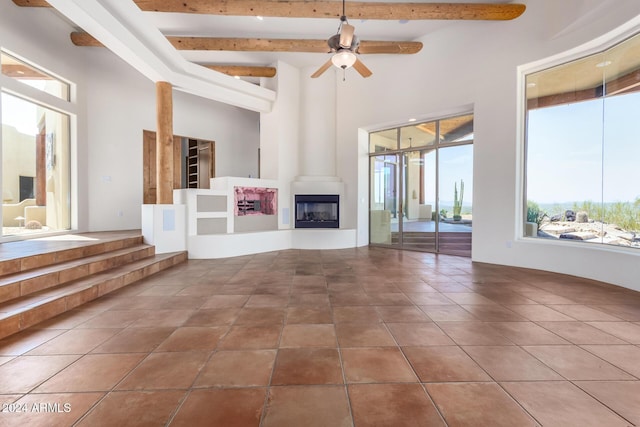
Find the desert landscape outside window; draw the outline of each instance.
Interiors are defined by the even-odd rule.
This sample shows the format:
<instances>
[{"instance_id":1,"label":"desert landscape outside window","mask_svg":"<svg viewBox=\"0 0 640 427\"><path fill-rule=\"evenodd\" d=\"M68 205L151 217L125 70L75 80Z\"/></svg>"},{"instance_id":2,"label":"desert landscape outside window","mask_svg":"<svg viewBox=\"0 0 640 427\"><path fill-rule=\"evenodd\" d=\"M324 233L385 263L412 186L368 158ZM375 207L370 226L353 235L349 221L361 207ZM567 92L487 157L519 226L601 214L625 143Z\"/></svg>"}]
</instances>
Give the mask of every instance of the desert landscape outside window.
<instances>
[{"instance_id":1,"label":"desert landscape outside window","mask_svg":"<svg viewBox=\"0 0 640 427\"><path fill-rule=\"evenodd\" d=\"M640 122L637 115L640 110L640 35L636 35L601 52L567 63L527 75L526 82L525 218L524 235L531 237L612 245L623 247L640 248L640 169L637 164L640 157Z\"/></svg>"}]
</instances>

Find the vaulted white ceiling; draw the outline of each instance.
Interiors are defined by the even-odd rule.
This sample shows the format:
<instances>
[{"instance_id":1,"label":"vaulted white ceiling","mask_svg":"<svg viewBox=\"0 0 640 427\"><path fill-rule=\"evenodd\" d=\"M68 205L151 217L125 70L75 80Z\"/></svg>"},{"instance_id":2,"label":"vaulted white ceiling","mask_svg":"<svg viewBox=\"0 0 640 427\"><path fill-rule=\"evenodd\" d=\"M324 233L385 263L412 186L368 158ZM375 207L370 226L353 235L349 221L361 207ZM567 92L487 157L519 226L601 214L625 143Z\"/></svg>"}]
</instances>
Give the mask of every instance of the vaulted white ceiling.
<instances>
[{"instance_id":1,"label":"vaulted white ceiling","mask_svg":"<svg viewBox=\"0 0 640 427\"><path fill-rule=\"evenodd\" d=\"M86 31L153 81L165 80L171 82L175 88L219 101L258 111L269 111L275 96L273 92L253 84L201 67L195 64L246 65L268 66L281 60L297 67L319 66L329 58L328 53L256 52L186 50L176 51L164 36L176 36L314 39L325 40L337 32L340 20L329 18L285 18L245 16L223 16L186 13L152 12L142 12L133 1L119 0L47 0L54 8L80 30ZM500 25L500 22L483 21L429 20L404 21L392 20L370 20L350 19L350 23L355 26L356 35L362 40L428 41L429 35L446 26ZM449 3L513 3L505 0L449 0ZM403 55L381 54L401 65ZM371 2L406 3L406 0L370 0ZM350 14L349 1L346 1L346 15ZM90 47L78 47L78 49L97 49Z\"/></svg>"}]
</instances>

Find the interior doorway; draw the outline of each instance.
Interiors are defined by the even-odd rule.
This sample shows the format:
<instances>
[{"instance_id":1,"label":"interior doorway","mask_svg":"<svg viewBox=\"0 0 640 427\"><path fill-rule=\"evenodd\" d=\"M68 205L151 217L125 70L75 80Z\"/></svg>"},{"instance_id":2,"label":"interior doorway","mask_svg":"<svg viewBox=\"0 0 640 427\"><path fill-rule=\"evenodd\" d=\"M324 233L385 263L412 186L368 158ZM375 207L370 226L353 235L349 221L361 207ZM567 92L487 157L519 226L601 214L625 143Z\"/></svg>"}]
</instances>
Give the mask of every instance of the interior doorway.
<instances>
[{"instance_id":1,"label":"interior doorway","mask_svg":"<svg viewBox=\"0 0 640 427\"><path fill-rule=\"evenodd\" d=\"M187 188L209 188L210 179L215 177L215 142L174 135L173 157L174 161L174 189ZM143 129L143 204L156 204L156 132Z\"/></svg>"}]
</instances>

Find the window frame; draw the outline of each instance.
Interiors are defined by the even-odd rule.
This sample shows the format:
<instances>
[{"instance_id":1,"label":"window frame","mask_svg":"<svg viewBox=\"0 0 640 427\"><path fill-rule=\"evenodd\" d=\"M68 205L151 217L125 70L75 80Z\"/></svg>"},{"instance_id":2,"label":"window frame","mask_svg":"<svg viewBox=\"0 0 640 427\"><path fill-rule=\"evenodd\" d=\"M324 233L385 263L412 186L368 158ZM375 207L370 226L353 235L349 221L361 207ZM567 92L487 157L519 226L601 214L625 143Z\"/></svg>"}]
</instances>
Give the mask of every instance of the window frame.
<instances>
[{"instance_id":1,"label":"window frame","mask_svg":"<svg viewBox=\"0 0 640 427\"><path fill-rule=\"evenodd\" d=\"M582 44L576 47L527 64L517 66L517 99L516 112L517 116L516 129L517 134L516 159L516 176L518 180L516 188L516 211L514 227L515 234L514 241L526 241L527 243L564 246L590 250L618 252L629 254L640 255L638 248L615 245L605 243L585 242L577 242L569 240L540 238L536 236L527 237L525 231L527 208L527 139L528 135L527 104L527 76L536 73L586 58L595 55L602 54L629 39L635 36L640 37L640 17L624 24L604 35ZM602 96L603 103L607 97ZM507 242L508 247L511 242Z\"/></svg>"}]
</instances>

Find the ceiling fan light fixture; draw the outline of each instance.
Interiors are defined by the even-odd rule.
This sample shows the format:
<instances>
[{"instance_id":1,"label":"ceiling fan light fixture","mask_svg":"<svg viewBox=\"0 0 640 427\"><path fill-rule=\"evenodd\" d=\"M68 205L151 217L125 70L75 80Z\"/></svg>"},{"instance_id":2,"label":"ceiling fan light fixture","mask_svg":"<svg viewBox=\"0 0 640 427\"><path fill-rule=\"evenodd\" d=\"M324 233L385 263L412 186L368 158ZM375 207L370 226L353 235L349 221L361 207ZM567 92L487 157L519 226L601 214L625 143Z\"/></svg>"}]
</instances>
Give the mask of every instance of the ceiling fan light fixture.
<instances>
[{"instance_id":1,"label":"ceiling fan light fixture","mask_svg":"<svg viewBox=\"0 0 640 427\"><path fill-rule=\"evenodd\" d=\"M334 54L331 60L333 64L337 67L342 69L346 69L352 67L356 61L356 55L352 51L346 50L341 50Z\"/></svg>"}]
</instances>

